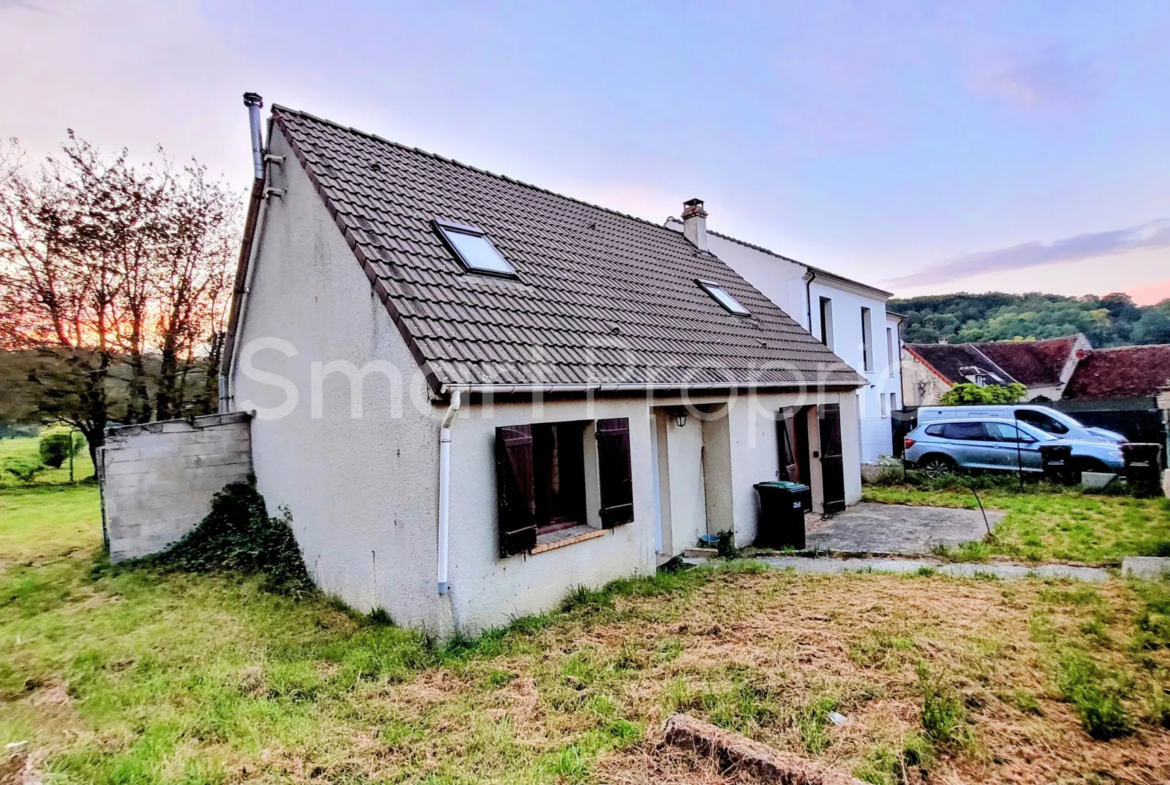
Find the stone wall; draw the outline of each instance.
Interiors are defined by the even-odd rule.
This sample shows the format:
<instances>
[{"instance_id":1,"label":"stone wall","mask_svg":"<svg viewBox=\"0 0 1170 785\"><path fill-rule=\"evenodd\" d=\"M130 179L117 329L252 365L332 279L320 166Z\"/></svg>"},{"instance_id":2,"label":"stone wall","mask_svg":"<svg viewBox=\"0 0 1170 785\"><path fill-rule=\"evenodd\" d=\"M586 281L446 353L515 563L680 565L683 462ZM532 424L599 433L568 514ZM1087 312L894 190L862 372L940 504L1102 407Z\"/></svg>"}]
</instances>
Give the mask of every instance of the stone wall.
<instances>
[{"instance_id":1,"label":"stone wall","mask_svg":"<svg viewBox=\"0 0 1170 785\"><path fill-rule=\"evenodd\" d=\"M247 413L233 413L112 428L107 431L106 444L99 451L99 477L101 481L104 531L112 563L140 557L160 551L187 533L209 513L211 497L226 484L244 479L252 472L250 417Z\"/></svg>"}]
</instances>

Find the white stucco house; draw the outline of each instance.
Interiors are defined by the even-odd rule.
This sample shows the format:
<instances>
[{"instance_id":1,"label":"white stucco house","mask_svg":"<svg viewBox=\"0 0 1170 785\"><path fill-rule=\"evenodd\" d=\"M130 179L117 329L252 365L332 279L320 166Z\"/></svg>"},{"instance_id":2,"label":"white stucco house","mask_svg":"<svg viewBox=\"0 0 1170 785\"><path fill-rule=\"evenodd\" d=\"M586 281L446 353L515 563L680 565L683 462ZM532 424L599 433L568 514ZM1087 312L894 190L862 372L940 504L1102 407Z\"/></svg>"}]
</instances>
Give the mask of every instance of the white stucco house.
<instances>
[{"instance_id":1,"label":"white stucco house","mask_svg":"<svg viewBox=\"0 0 1170 785\"><path fill-rule=\"evenodd\" d=\"M754 483L788 477L809 483L816 509L838 509L861 498L857 390L863 378L727 264L718 247L697 242L703 218L691 215L686 234L277 106L268 123L268 149L257 152L257 177L237 281L221 385L222 412L252 412L252 466L269 507L286 506L309 569L321 588L362 609L385 608L396 621L442 634L480 629L555 606L572 588L652 572L662 560L694 545L703 534L732 531L741 546L754 541L759 513ZM874 309L874 331L885 317Z\"/></svg>"},{"instance_id":2,"label":"white stucco house","mask_svg":"<svg viewBox=\"0 0 1170 785\"><path fill-rule=\"evenodd\" d=\"M887 311L886 305L892 293L795 260L770 250L711 230L706 230L710 250L863 376L866 383L856 391L861 461L874 464L880 456L893 454L891 417L901 408L901 316ZM682 231L684 221L671 217L665 222L669 228Z\"/></svg>"}]
</instances>

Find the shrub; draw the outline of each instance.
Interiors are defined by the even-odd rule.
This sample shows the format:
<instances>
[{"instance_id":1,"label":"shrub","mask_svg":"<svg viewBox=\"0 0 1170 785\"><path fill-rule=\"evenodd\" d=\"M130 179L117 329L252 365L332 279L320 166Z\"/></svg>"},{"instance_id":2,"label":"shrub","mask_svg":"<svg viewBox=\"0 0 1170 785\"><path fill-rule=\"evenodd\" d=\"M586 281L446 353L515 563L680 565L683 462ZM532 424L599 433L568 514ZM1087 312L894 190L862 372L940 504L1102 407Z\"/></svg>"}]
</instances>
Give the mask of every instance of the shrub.
<instances>
[{"instance_id":1,"label":"shrub","mask_svg":"<svg viewBox=\"0 0 1170 785\"><path fill-rule=\"evenodd\" d=\"M979 386L969 383L957 384L940 398L940 405L947 406L993 404L1012 404L1017 402L1028 392L1024 385L1014 382L1008 386L996 385Z\"/></svg>"},{"instance_id":2,"label":"shrub","mask_svg":"<svg viewBox=\"0 0 1170 785\"><path fill-rule=\"evenodd\" d=\"M42 435L39 442L39 452L41 460L48 468L59 469L71 457L76 455L81 445L71 432L55 432Z\"/></svg>"},{"instance_id":3,"label":"shrub","mask_svg":"<svg viewBox=\"0 0 1170 785\"><path fill-rule=\"evenodd\" d=\"M37 475L45 471L50 468L37 461L15 460L9 460L5 465L5 471L15 477L22 483L28 485L35 483Z\"/></svg>"},{"instance_id":4,"label":"shrub","mask_svg":"<svg viewBox=\"0 0 1170 785\"><path fill-rule=\"evenodd\" d=\"M256 490L254 476L245 481L229 484L214 496L209 513L198 526L165 551L149 560L165 568L195 572L230 571L267 576L270 588L298 595L312 592L314 588L304 564L303 557L290 526L290 516L286 510L280 517L269 517L263 497Z\"/></svg>"}]
</instances>

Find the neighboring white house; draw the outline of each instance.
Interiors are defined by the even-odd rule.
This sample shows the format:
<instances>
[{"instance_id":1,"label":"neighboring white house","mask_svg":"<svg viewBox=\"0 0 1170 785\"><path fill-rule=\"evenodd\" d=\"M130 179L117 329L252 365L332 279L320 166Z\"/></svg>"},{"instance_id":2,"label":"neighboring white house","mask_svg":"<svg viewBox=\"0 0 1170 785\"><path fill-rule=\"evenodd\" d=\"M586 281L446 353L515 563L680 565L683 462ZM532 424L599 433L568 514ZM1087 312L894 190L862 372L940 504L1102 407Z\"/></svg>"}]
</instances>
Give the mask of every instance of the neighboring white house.
<instances>
[{"instance_id":1,"label":"neighboring white house","mask_svg":"<svg viewBox=\"0 0 1170 785\"><path fill-rule=\"evenodd\" d=\"M886 305L891 293L797 261L764 248L708 230L710 249L721 259L866 378L867 384L857 390L862 462L875 463L880 456L892 454L892 414L901 407L901 316L887 312ZM678 219L668 218L666 226L681 232L683 224Z\"/></svg>"},{"instance_id":2,"label":"neighboring white house","mask_svg":"<svg viewBox=\"0 0 1170 785\"><path fill-rule=\"evenodd\" d=\"M861 496L857 390L863 379L706 247L701 215L688 215L687 235L277 106L254 189L224 362L221 410L252 412L252 458L259 489L272 508L286 507L310 572L322 588L361 609L384 608L398 621L438 633L471 632L552 607L577 585L596 587L616 578L653 573L659 562L695 544L701 535L732 531L741 546L754 541L759 515L755 483L789 476L808 482L816 509L839 509Z\"/></svg>"}]
</instances>

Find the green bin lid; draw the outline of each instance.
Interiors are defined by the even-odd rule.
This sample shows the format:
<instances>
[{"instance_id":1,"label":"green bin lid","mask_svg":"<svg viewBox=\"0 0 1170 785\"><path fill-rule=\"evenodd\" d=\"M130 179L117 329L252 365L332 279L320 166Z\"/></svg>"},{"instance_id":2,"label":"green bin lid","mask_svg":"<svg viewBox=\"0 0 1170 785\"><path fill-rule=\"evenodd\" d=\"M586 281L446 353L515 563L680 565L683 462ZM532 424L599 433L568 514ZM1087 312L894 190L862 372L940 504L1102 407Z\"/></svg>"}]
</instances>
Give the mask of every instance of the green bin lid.
<instances>
[{"instance_id":1,"label":"green bin lid","mask_svg":"<svg viewBox=\"0 0 1170 785\"><path fill-rule=\"evenodd\" d=\"M787 481L769 481L765 482L757 483L754 487L758 489L764 488L781 489L796 492L808 490L808 486L799 483Z\"/></svg>"}]
</instances>

